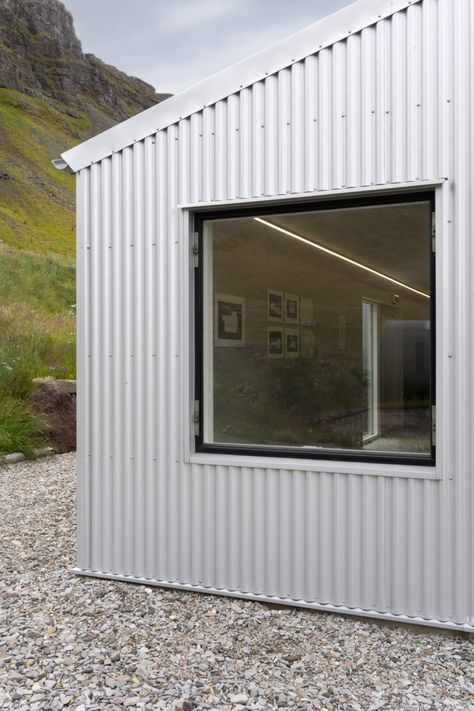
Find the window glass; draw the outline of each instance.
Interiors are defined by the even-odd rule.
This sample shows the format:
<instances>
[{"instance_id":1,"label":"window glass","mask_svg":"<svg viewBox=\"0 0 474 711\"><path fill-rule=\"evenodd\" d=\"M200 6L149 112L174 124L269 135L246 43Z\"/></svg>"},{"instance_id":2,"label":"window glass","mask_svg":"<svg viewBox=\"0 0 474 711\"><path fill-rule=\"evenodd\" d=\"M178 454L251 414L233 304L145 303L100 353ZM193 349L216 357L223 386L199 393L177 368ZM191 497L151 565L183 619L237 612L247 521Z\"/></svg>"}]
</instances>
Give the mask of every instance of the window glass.
<instances>
[{"instance_id":1,"label":"window glass","mask_svg":"<svg viewBox=\"0 0 474 711\"><path fill-rule=\"evenodd\" d=\"M431 298L430 201L391 204L204 220L203 229L203 443L362 452L431 455Z\"/></svg>"}]
</instances>

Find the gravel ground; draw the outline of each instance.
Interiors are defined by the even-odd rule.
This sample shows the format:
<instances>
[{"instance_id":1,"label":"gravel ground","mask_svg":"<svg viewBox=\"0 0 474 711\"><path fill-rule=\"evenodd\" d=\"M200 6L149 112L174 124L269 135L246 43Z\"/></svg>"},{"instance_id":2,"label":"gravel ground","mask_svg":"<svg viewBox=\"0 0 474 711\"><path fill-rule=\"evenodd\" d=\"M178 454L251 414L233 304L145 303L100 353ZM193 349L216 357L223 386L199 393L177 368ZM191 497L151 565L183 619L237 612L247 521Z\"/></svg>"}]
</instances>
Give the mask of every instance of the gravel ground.
<instances>
[{"instance_id":1,"label":"gravel ground","mask_svg":"<svg viewBox=\"0 0 474 711\"><path fill-rule=\"evenodd\" d=\"M349 710L406 709L474 709L473 650L471 638L363 621L359 619L289 608L279 609L258 603L76 577L69 572L74 563L74 487L75 456L70 454L0 468L0 709L112 709L135 708L176 710L313 709Z\"/></svg>"}]
</instances>

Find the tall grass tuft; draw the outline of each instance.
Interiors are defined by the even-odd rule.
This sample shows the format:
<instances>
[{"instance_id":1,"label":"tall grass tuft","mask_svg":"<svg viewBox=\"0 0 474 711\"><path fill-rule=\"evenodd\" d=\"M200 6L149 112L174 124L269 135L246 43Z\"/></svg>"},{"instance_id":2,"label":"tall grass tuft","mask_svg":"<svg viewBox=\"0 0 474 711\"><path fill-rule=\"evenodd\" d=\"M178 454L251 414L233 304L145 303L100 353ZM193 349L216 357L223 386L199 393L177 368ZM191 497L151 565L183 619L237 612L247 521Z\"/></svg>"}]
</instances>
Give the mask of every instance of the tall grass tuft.
<instances>
[{"instance_id":1,"label":"tall grass tuft","mask_svg":"<svg viewBox=\"0 0 474 711\"><path fill-rule=\"evenodd\" d=\"M28 458L34 458L37 450L45 446L47 442L47 426L43 419L33 413L27 405L19 399L1 395L0 400L0 455L16 452L21 452Z\"/></svg>"},{"instance_id":2,"label":"tall grass tuft","mask_svg":"<svg viewBox=\"0 0 474 711\"><path fill-rule=\"evenodd\" d=\"M51 375L56 378L75 378L75 326L73 317L40 313L23 304L17 304L0 308L0 394L24 400L31 392L33 378Z\"/></svg>"}]
</instances>

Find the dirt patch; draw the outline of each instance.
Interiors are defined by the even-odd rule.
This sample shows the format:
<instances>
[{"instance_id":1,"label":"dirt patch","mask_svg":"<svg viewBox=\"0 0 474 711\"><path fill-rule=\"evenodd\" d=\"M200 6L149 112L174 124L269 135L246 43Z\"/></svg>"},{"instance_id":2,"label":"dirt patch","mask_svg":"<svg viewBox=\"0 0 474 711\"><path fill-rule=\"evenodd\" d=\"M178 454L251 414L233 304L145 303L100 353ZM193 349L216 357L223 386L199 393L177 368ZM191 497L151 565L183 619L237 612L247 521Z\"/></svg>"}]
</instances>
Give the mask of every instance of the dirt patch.
<instances>
[{"instance_id":1,"label":"dirt patch","mask_svg":"<svg viewBox=\"0 0 474 711\"><path fill-rule=\"evenodd\" d=\"M74 393L64 392L54 382L45 384L35 389L29 400L32 409L46 420L50 429L48 436L50 446L54 448L56 452L61 453L75 451L76 447L76 397Z\"/></svg>"}]
</instances>

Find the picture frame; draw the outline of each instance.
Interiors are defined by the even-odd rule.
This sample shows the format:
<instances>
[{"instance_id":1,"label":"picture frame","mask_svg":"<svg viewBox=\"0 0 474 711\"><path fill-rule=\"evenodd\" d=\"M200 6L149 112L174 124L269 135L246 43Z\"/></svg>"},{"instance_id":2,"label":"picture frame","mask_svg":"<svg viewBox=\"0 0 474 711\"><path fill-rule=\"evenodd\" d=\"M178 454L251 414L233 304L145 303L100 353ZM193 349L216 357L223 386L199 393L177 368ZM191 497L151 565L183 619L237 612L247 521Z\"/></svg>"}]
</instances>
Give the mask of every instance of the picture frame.
<instances>
[{"instance_id":1,"label":"picture frame","mask_svg":"<svg viewBox=\"0 0 474 711\"><path fill-rule=\"evenodd\" d=\"M219 294L215 294L215 334L214 341L216 346L227 347L243 347L245 344L245 298L231 295Z\"/></svg>"},{"instance_id":2,"label":"picture frame","mask_svg":"<svg viewBox=\"0 0 474 711\"><path fill-rule=\"evenodd\" d=\"M299 324L300 316L300 299L298 295L287 293L285 293L284 310L285 318L285 322L288 323Z\"/></svg>"},{"instance_id":3,"label":"picture frame","mask_svg":"<svg viewBox=\"0 0 474 711\"><path fill-rule=\"evenodd\" d=\"M285 328L285 358L300 358L300 330L293 328Z\"/></svg>"},{"instance_id":4,"label":"picture frame","mask_svg":"<svg viewBox=\"0 0 474 711\"><path fill-rule=\"evenodd\" d=\"M269 326L267 330L267 353L269 358L284 358L285 354L285 345L284 330L282 327L274 326Z\"/></svg>"},{"instance_id":5,"label":"picture frame","mask_svg":"<svg viewBox=\"0 0 474 711\"><path fill-rule=\"evenodd\" d=\"M267 289L267 317L268 321L277 322L283 322L284 318L284 296L283 292L269 289Z\"/></svg>"}]
</instances>

